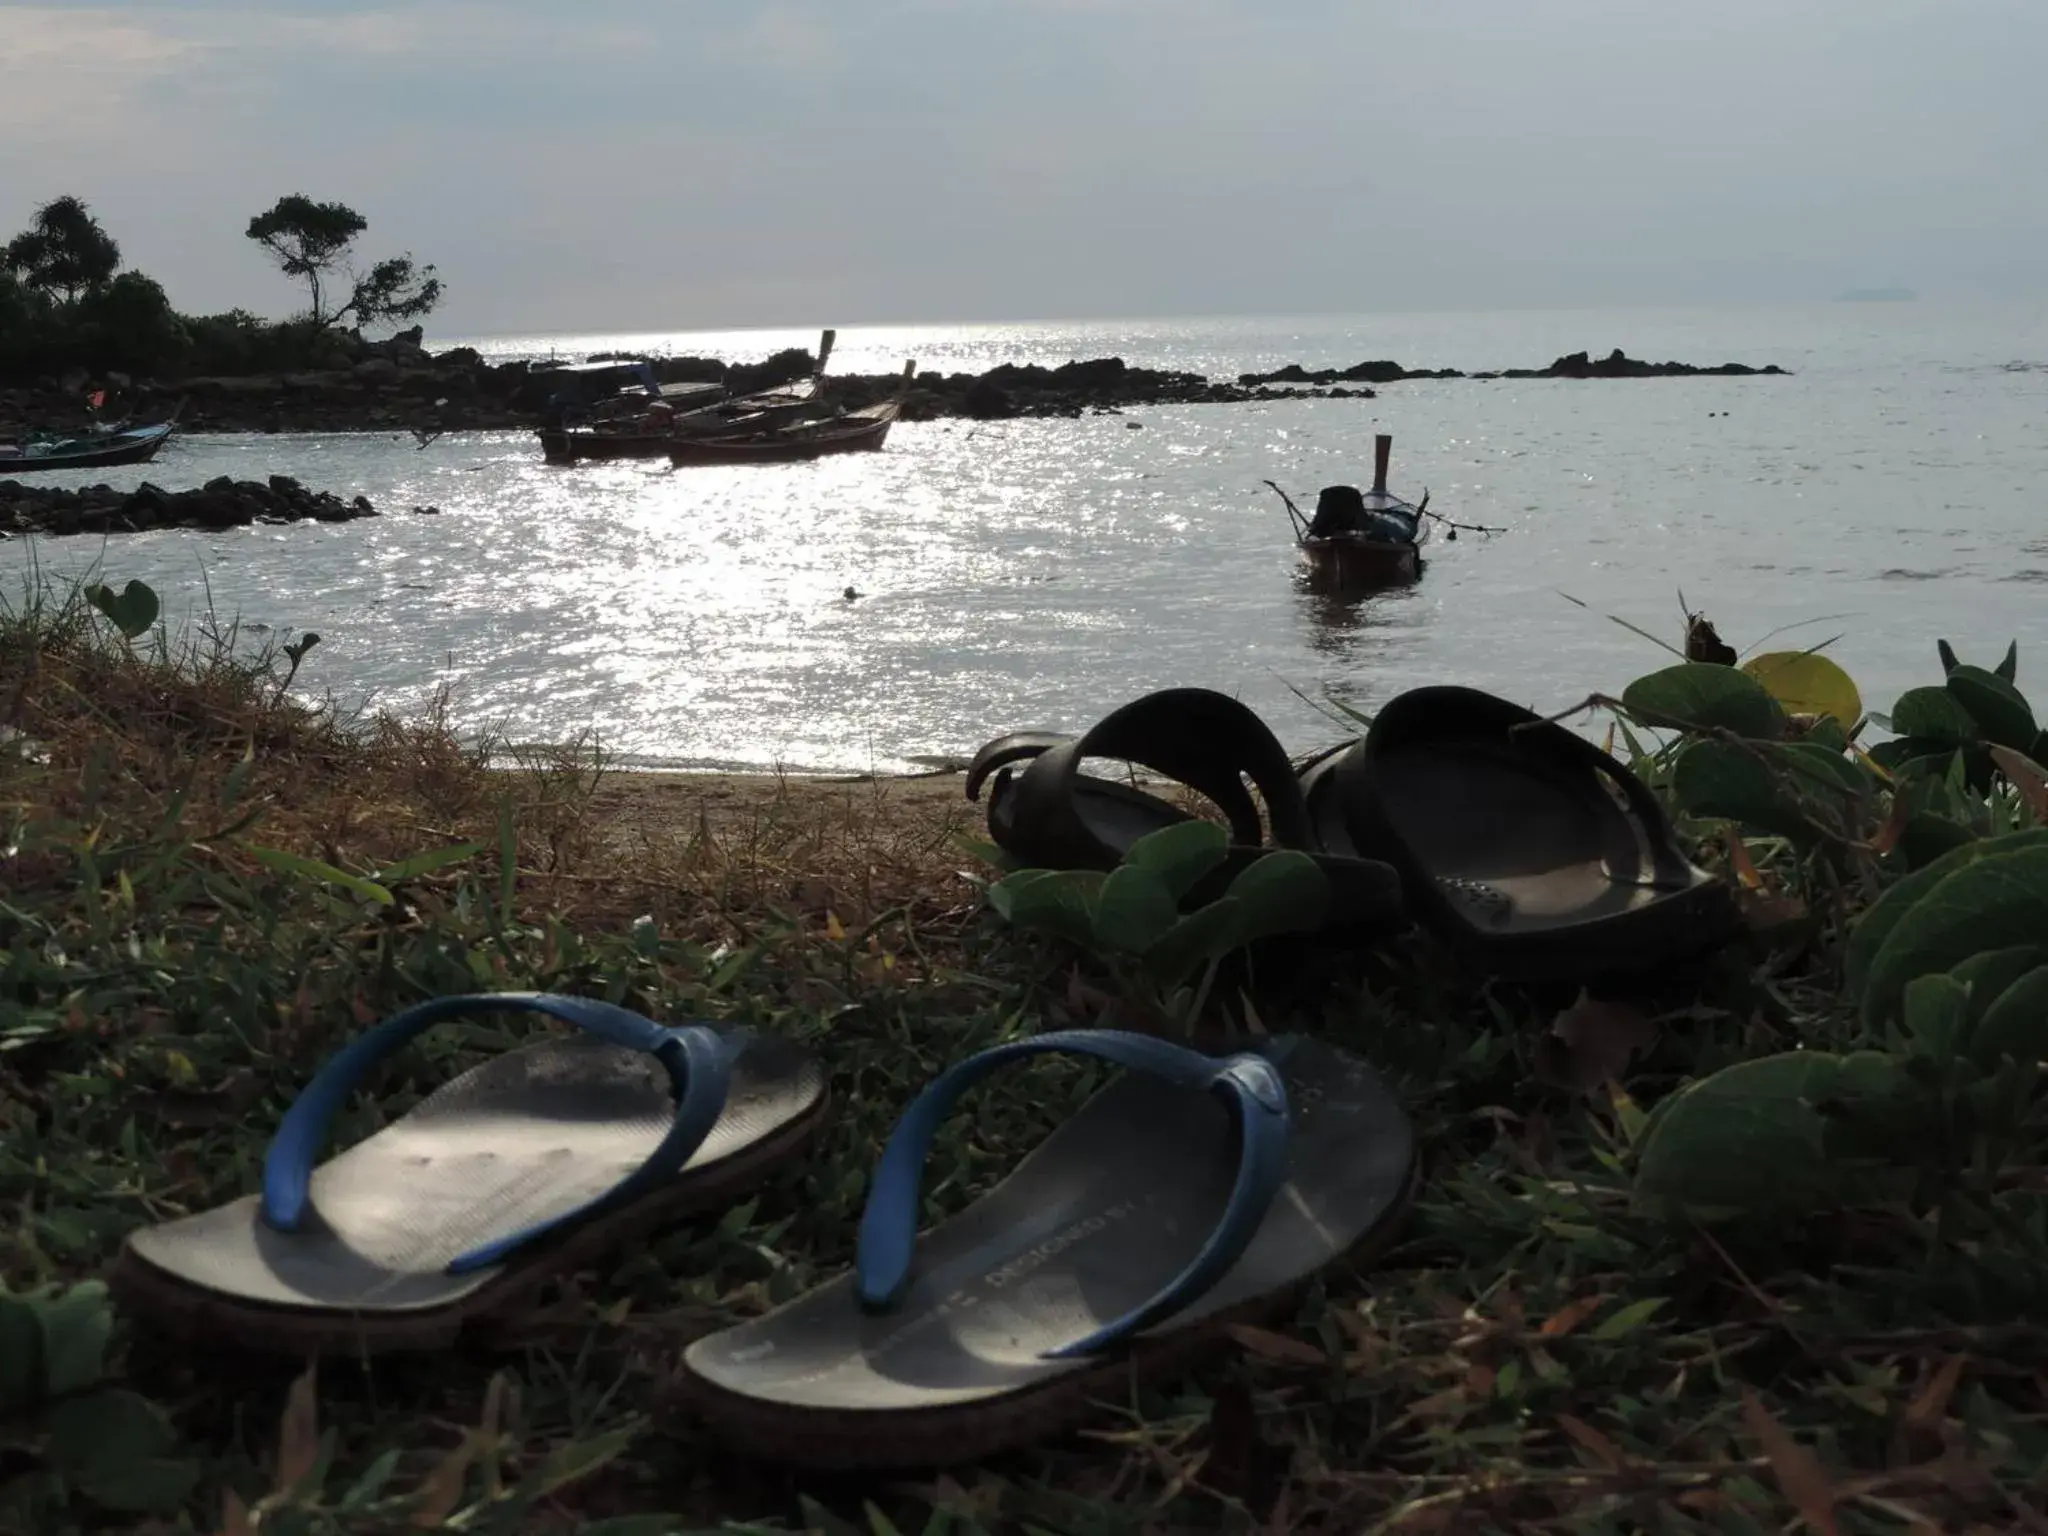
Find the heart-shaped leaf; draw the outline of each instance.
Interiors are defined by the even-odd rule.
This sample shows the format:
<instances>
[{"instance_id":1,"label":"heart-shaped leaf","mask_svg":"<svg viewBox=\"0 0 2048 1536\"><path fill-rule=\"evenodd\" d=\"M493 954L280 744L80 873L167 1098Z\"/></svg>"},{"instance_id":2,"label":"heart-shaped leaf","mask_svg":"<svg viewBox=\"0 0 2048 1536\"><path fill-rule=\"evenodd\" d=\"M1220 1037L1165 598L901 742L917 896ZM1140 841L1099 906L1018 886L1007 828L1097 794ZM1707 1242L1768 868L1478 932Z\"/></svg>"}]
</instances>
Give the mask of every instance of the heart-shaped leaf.
<instances>
[{"instance_id":1,"label":"heart-shaped leaf","mask_svg":"<svg viewBox=\"0 0 2048 1536\"><path fill-rule=\"evenodd\" d=\"M1957 698L1944 687L1916 687L1900 695L1891 713L1892 728L1895 733L1916 743L1921 752L1956 748L1974 742L1979 736L1978 721Z\"/></svg>"},{"instance_id":2,"label":"heart-shaped leaf","mask_svg":"<svg viewBox=\"0 0 2048 1536\"><path fill-rule=\"evenodd\" d=\"M1970 1002L1970 989L1953 975L1920 975L1904 987L1900 1009L1906 1034L1916 1055L1937 1063L1946 1063L1959 1053L1967 1026Z\"/></svg>"},{"instance_id":3,"label":"heart-shaped leaf","mask_svg":"<svg viewBox=\"0 0 2048 1536\"><path fill-rule=\"evenodd\" d=\"M1179 919L1176 900L1166 881L1150 868L1127 864L1110 873L1096 896L1092 933L1096 947L1136 955L1145 954Z\"/></svg>"},{"instance_id":4,"label":"heart-shaped leaf","mask_svg":"<svg viewBox=\"0 0 2048 1536\"><path fill-rule=\"evenodd\" d=\"M1241 943L1275 935L1314 931L1323 925L1330 909L1331 889L1329 878L1308 854L1297 850L1274 850L1261 856L1237 875L1227 893L1241 905Z\"/></svg>"},{"instance_id":5,"label":"heart-shaped leaf","mask_svg":"<svg viewBox=\"0 0 2048 1536\"><path fill-rule=\"evenodd\" d=\"M1863 986L1862 1011L1865 1022L1879 1026L1897 1015L1906 986L1920 977L1946 971L1978 952L2036 942L2048 929L2048 849L2034 845L1969 861L1940 879L1899 916L1870 959Z\"/></svg>"},{"instance_id":6,"label":"heart-shaped leaf","mask_svg":"<svg viewBox=\"0 0 2048 1536\"><path fill-rule=\"evenodd\" d=\"M88 1498L105 1509L133 1513L169 1513L182 1504L198 1481L198 1463L167 1459L178 1440L165 1413L149 1400L127 1389L108 1388L58 1403L48 1417L51 1456L67 1479Z\"/></svg>"},{"instance_id":7,"label":"heart-shaped leaf","mask_svg":"<svg viewBox=\"0 0 2048 1536\"><path fill-rule=\"evenodd\" d=\"M1688 742L1678 756L1673 772L1672 791L1679 803L1690 815L1729 820L1757 830L1797 838L1811 831L1803 814L1769 765L1745 747L1715 738Z\"/></svg>"},{"instance_id":8,"label":"heart-shaped leaf","mask_svg":"<svg viewBox=\"0 0 2048 1536\"><path fill-rule=\"evenodd\" d=\"M1204 820L1190 820L1159 829L1136 840L1125 853L1122 863L1150 870L1164 882L1174 902L1182 901L1198 882L1227 857L1228 835L1223 827Z\"/></svg>"},{"instance_id":9,"label":"heart-shaped leaf","mask_svg":"<svg viewBox=\"0 0 2048 1536\"><path fill-rule=\"evenodd\" d=\"M2023 753L2030 750L2039 731L2029 703L2013 684L1997 674L1972 666L1962 664L1949 673L1944 688L1976 723L1979 737Z\"/></svg>"},{"instance_id":10,"label":"heart-shaped leaf","mask_svg":"<svg viewBox=\"0 0 2048 1536\"><path fill-rule=\"evenodd\" d=\"M1196 970L1239 948L1243 942L1243 910L1237 899L1227 895L1180 919L1144 957L1145 968L1162 986L1170 988Z\"/></svg>"},{"instance_id":11,"label":"heart-shaped leaf","mask_svg":"<svg viewBox=\"0 0 2048 1536\"><path fill-rule=\"evenodd\" d=\"M1028 869L1009 874L988 887L990 906L1019 928L1042 932L1084 947L1093 942L1094 901L1106 877L1099 871L1063 871Z\"/></svg>"},{"instance_id":12,"label":"heart-shaped leaf","mask_svg":"<svg viewBox=\"0 0 2048 1536\"><path fill-rule=\"evenodd\" d=\"M130 580L118 594L103 584L91 584L83 589L85 598L115 625L124 637L131 640L146 632L155 622L160 611L160 600L153 588L138 580Z\"/></svg>"},{"instance_id":13,"label":"heart-shaped leaf","mask_svg":"<svg viewBox=\"0 0 2048 1536\"><path fill-rule=\"evenodd\" d=\"M2038 1063L2048 1058L2048 966L2041 966L2022 975L1989 1001L1971 1034L1967 1048L1969 1056L1986 1069L1994 1068L2004 1056L2022 1063Z\"/></svg>"},{"instance_id":14,"label":"heart-shaped leaf","mask_svg":"<svg viewBox=\"0 0 2048 1536\"><path fill-rule=\"evenodd\" d=\"M1756 680L1789 713L1832 717L1844 727L1853 726L1863 713L1862 699L1854 682L1838 664L1818 652L1770 652L1750 658L1740 669Z\"/></svg>"},{"instance_id":15,"label":"heart-shaped leaf","mask_svg":"<svg viewBox=\"0 0 2048 1536\"><path fill-rule=\"evenodd\" d=\"M106 1286L100 1281L85 1281L34 1303L42 1333L43 1393L49 1396L63 1396L98 1382L104 1373L105 1352L111 1335L113 1319Z\"/></svg>"},{"instance_id":16,"label":"heart-shaped leaf","mask_svg":"<svg viewBox=\"0 0 2048 1536\"><path fill-rule=\"evenodd\" d=\"M1623 692L1623 703L1630 713L1647 724L1705 730L1718 729L1757 739L1774 739L1782 734L1785 718L1783 709L1758 681L1729 666L1689 662L1666 668L1633 681Z\"/></svg>"},{"instance_id":17,"label":"heart-shaped leaf","mask_svg":"<svg viewBox=\"0 0 2048 1536\"><path fill-rule=\"evenodd\" d=\"M1635 1187L1644 1203L1702 1221L1744 1214L1787 1213L1838 1204L1846 1183L1840 1171L1828 1164L1821 1151L1825 1122L1816 1105L1838 1089L1842 1059L1826 1052L1793 1052L1741 1062L1685 1087L1661 1107L1645 1132Z\"/></svg>"},{"instance_id":18,"label":"heart-shaped leaf","mask_svg":"<svg viewBox=\"0 0 2048 1536\"><path fill-rule=\"evenodd\" d=\"M2048 847L2048 829L2033 829L1999 838L1974 840L1914 870L1885 891L1863 915L1851 933L1844 957L1844 974L1850 990L1858 994L1865 988L1872 960L1904 916L1949 875L1977 860L2035 847Z\"/></svg>"}]
</instances>

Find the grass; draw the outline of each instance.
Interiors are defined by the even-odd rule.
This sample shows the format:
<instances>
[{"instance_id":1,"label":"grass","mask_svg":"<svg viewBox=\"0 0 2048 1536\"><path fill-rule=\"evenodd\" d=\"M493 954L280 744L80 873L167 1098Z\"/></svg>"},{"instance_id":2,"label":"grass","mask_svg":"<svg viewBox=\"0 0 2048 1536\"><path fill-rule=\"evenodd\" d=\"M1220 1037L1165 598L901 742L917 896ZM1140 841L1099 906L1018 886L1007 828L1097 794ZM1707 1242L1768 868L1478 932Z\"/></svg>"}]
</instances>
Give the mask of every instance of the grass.
<instances>
[{"instance_id":1,"label":"grass","mask_svg":"<svg viewBox=\"0 0 2048 1536\"><path fill-rule=\"evenodd\" d=\"M1690 1077L1793 1045L1844 1050L1866 1044L1835 983L1841 932L1856 899L1766 856L1762 873L1812 908L1790 947L1758 942L1656 996L1572 1009L1572 997L1476 986L1421 941L1258 1001L1267 1027L1310 1029L1379 1064L1414 1107L1428 1178L1399 1246L1369 1275L1330 1275L1284 1328L1239 1331L1230 1348L1183 1382L1110 1404L1081 1436L935 1479L800 1480L720 1454L675 1413L675 1362L691 1337L801 1292L847 1264L870 1161L901 1105L944 1064L1023 1030L1095 1021L1105 1000L1070 959L1015 940L982 910L958 836L974 831L955 787L796 783L662 785L608 772L586 747L520 754L458 741L443 719L354 718L297 701L231 636L125 642L76 598L32 596L0 619L0 1279L17 1294L90 1283L131 1228L250 1190L270 1126L309 1073L363 1023L438 992L526 987L606 996L662 1019L746 1020L809 1040L831 1066L840 1113L815 1156L715 1223L678 1229L560 1288L517 1334L447 1357L325 1363L318 1373L114 1322L107 1378L166 1426L171 1492L124 1512L60 1455L62 1402L0 1418L0 1530L529 1531L1123 1532L1128 1531L1889 1531L2039 1528L2048 1468L2048 1267L2028 1247L1911 1207L1713 1228L1653 1216L1631 1198L1632 1154L1646 1108ZM928 1198L935 1214L967 1204L1092 1089L1093 1073L1050 1063L983 1094L942 1136ZM443 1029L410 1050L336 1132L353 1140L518 1030ZM2038 1150L2010 1187L2048 1194Z\"/></svg>"}]
</instances>

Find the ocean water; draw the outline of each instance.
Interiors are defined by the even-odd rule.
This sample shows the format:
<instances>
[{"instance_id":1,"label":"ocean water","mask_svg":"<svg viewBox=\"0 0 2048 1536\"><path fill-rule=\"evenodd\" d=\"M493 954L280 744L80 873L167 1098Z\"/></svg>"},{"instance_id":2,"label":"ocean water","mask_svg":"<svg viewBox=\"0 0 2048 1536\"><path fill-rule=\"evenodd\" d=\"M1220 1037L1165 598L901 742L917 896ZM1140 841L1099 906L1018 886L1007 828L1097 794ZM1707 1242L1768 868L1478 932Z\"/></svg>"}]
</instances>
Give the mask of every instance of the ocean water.
<instances>
[{"instance_id":1,"label":"ocean water","mask_svg":"<svg viewBox=\"0 0 2048 1536\"><path fill-rule=\"evenodd\" d=\"M184 437L151 466L71 477L172 487L277 473L376 502L388 515L360 523L0 543L0 567L151 581L178 622L212 612L260 631L318 631L304 686L403 710L447 684L458 721L540 741L591 731L626 763L856 772L959 756L1010 728L1077 729L1144 690L1199 683L1243 696L1294 749L1337 739L1328 700L1367 710L1412 685L1449 680L1484 687L1549 712L1670 659L1608 614L1678 640L1681 594L1739 648L1832 644L1875 708L1937 674L1936 636L1983 660L2019 640L2022 685L2048 662L2048 331L2043 309L1891 303L1760 309L1359 316L840 329L834 370L892 372L907 358L946 371L1100 356L1225 376L1279 365L1540 366L1569 350L1788 367L1790 378L1402 382L1369 399L1170 407L1070 420L899 424L884 452L801 465L686 470L644 463L548 469L529 433L450 434L424 449L384 434ZM1370 481L1373 434L1395 435L1393 487L1450 517L1504 531L1434 543L1422 581L1401 592L1338 604L1302 591L1288 520L1263 478L1310 502L1320 484ZM461 339L497 357L566 355L615 346L749 358L818 338L806 328L779 332Z\"/></svg>"}]
</instances>

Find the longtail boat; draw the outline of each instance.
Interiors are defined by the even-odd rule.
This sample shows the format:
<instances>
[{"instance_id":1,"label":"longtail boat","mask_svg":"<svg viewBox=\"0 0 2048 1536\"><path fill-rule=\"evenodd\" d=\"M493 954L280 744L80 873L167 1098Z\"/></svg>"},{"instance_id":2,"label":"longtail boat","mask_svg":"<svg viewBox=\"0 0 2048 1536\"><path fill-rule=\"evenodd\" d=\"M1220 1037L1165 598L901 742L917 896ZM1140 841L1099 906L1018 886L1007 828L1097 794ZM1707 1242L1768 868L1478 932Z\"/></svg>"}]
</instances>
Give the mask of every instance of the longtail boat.
<instances>
[{"instance_id":1,"label":"longtail boat","mask_svg":"<svg viewBox=\"0 0 2048 1536\"><path fill-rule=\"evenodd\" d=\"M906 363L898 393L887 401L826 419L786 426L773 431L726 434L672 442L667 450L671 464L677 467L808 461L834 454L882 449L893 424L901 414L915 371L915 361Z\"/></svg>"},{"instance_id":2,"label":"longtail boat","mask_svg":"<svg viewBox=\"0 0 2048 1536\"><path fill-rule=\"evenodd\" d=\"M1386 489L1392 442L1390 434L1376 436L1375 471L1371 491L1361 493L1355 486L1335 485L1321 489L1313 518L1303 520L1291 501L1287 504L1297 523L1297 540L1311 583L1346 590L1398 585L1417 579L1422 569L1422 549L1430 537L1426 493L1420 505L1409 503Z\"/></svg>"},{"instance_id":3,"label":"longtail boat","mask_svg":"<svg viewBox=\"0 0 2048 1536\"><path fill-rule=\"evenodd\" d=\"M0 476L29 472L108 467L149 462L174 433L177 415L174 411L170 421L118 430L101 430L74 437L34 436L19 444L0 443Z\"/></svg>"},{"instance_id":4,"label":"longtail boat","mask_svg":"<svg viewBox=\"0 0 2048 1536\"><path fill-rule=\"evenodd\" d=\"M622 393L579 413L576 422L566 412L537 431L548 464L571 464L585 460L660 458L679 440L764 431L820 411L824 375L836 338L836 330L822 332L817 362L810 376L776 388L676 410L681 399L700 398L706 390L722 393L722 386L658 386L646 368L643 391Z\"/></svg>"}]
</instances>

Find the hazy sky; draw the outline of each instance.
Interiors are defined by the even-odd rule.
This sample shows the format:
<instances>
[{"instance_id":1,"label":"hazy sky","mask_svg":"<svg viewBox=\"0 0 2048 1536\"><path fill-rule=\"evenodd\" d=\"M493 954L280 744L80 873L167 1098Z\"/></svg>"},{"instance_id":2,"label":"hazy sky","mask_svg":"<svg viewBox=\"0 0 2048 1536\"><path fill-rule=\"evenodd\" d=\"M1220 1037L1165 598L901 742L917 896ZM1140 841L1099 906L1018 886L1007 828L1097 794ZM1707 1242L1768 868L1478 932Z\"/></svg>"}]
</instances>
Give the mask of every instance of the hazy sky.
<instances>
[{"instance_id":1,"label":"hazy sky","mask_svg":"<svg viewBox=\"0 0 2048 1536\"><path fill-rule=\"evenodd\" d=\"M761 0L156 0L0 5L0 238L56 193L80 194L181 308L288 311L296 297L241 234L249 216L288 190L350 202L370 219L366 256L411 250L450 282L438 334L770 324L1825 299L1848 287L1906 283L1930 297L2048 294L2047 4L2042 0Z\"/></svg>"}]
</instances>

